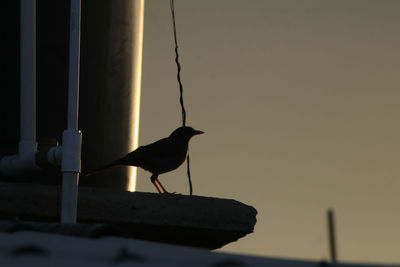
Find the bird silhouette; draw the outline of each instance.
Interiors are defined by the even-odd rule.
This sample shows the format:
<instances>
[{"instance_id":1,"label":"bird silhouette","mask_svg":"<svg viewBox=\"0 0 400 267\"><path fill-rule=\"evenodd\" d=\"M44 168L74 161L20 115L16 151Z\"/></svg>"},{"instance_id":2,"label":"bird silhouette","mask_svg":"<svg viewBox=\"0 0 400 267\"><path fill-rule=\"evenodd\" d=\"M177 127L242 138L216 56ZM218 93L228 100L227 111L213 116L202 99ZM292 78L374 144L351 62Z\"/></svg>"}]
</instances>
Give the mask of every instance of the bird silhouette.
<instances>
[{"instance_id":1,"label":"bird silhouette","mask_svg":"<svg viewBox=\"0 0 400 267\"><path fill-rule=\"evenodd\" d=\"M152 173L150 180L156 188L159 193L169 193L167 191L158 179L158 176L163 173L169 172L176 169L185 161L188 154L188 145L189 141L194 135L203 134L203 131L196 130L191 127L182 126L172 132L169 137L162 139L150 144L138 147L137 149L129 153L123 157L109 164L88 173L85 176L93 175L115 166L123 165L140 167L143 169Z\"/></svg>"}]
</instances>

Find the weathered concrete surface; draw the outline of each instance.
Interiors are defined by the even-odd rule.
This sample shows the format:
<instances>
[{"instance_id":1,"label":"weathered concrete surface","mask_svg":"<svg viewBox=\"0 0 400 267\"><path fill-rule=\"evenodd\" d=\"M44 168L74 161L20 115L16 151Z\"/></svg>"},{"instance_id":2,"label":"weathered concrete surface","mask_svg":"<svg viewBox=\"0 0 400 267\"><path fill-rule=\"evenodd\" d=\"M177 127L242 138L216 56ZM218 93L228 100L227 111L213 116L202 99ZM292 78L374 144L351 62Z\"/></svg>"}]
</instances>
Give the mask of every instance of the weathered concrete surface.
<instances>
[{"instance_id":1,"label":"weathered concrete surface","mask_svg":"<svg viewBox=\"0 0 400 267\"><path fill-rule=\"evenodd\" d=\"M115 191L101 189L80 187L78 205L78 222L85 223L104 223L119 226L124 236L163 242L208 248L212 249L217 248L253 232L257 211L252 207L234 200L195 196L155 194L151 193ZM0 183L0 218L5 219L17 218L22 220L41 221L58 221L59 213L59 200L60 188L56 186L14 183Z\"/></svg>"}]
</instances>

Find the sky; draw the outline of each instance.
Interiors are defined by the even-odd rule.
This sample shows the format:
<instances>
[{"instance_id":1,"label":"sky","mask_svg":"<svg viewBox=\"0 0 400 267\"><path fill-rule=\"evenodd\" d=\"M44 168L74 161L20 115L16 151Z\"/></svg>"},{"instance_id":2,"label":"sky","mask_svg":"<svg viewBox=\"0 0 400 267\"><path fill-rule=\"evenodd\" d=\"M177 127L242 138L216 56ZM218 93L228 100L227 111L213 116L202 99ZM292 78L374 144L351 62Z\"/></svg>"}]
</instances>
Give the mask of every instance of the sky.
<instances>
[{"instance_id":1,"label":"sky","mask_svg":"<svg viewBox=\"0 0 400 267\"><path fill-rule=\"evenodd\" d=\"M374 0L330 1L308 0L245 1L229 0L176 0L175 7L178 38L188 125L207 133L191 139L190 150L194 194L199 195L235 199L258 209L257 222L254 233L224 247L220 251L267 256L312 259L329 259L327 236L326 209L335 209L338 250L338 260L345 261L400 263L400 183L399 144L400 56L400 1ZM145 3L142 82L139 144L144 145L167 136L181 124L181 119L169 1L152 0ZM169 191L189 194L185 165L175 171L162 175L158 178ZM137 191L155 191L148 172L138 170Z\"/></svg>"}]
</instances>

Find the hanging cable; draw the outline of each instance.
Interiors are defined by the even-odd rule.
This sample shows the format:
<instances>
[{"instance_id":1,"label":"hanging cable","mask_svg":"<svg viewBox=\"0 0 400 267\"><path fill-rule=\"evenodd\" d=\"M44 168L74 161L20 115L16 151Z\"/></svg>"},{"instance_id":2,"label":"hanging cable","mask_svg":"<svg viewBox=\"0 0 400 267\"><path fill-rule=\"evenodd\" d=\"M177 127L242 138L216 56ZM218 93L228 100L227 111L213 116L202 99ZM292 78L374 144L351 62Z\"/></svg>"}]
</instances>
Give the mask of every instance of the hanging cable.
<instances>
[{"instance_id":1,"label":"hanging cable","mask_svg":"<svg viewBox=\"0 0 400 267\"><path fill-rule=\"evenodd\" d=\"M179 62L178 44L177 39L176 29L175 16L174 4L174 0L170 0L170 6L172 17L173 29L175 45L175 55L176 53L175 61L177 65L177 78L179 86L180 94L180 99L179 97L182 113L182 125L186 127L186 111L184 106L183 91L183 86L181 80L180 74L181 70L181 66ZM190 158L188 154L187 159L187 171L189 186L190 194L191 196L193 192L191 179L190 168Z\"/></svg>"}]
</instances>

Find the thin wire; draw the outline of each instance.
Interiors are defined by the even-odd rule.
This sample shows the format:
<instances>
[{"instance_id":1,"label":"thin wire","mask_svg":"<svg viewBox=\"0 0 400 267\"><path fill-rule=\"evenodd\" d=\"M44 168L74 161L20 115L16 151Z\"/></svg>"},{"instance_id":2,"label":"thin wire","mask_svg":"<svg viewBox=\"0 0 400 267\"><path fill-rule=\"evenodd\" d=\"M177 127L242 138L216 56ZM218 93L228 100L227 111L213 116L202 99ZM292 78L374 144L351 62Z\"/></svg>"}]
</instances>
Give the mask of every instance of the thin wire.
<instances>
[{"instance_id":1,"label":"thin wire","mask_svg":"<svg viewBox=\"0 0 400 267\"><path fill-rule=\"evenodd\" d=\"M173 27L175 46L175 55L176 53L175 62L176 62L178 71L177 72L177 79L179 84L180 94L180 103L182 111L182 125L185 126L186 124L186 111L184 106L183 93L183 86L181 80L180 74L181 70L181 66L179 62L179 58L178 47L176 29L175 17L174 4L174 0L170 0L170 5L172 17Z\"/></svg>"},{"instance_id":2,"label":"thin wire","mask_svg":"<svg viewBox=\"0 0 400 267\"><path fill-rule=\"evenodd\" d=\"M181 66L179 62L178 44L177 39L176 29L175 16L174 4L174 0L170 0L170 6L172 17L173 29L175 45L175 55L176 53L175 61L177 65L177 78L179 85L180 95L180 99L179 97L182 113L182 125L186 127L186 111L184 106L183 91L183 86L181 80L180 74L181 70ZM191 196L193 192L191 179L190 168L190 158L188 154L187 159L187 172L189 184L190 194Z\"/></svg>"}]
</instances>

